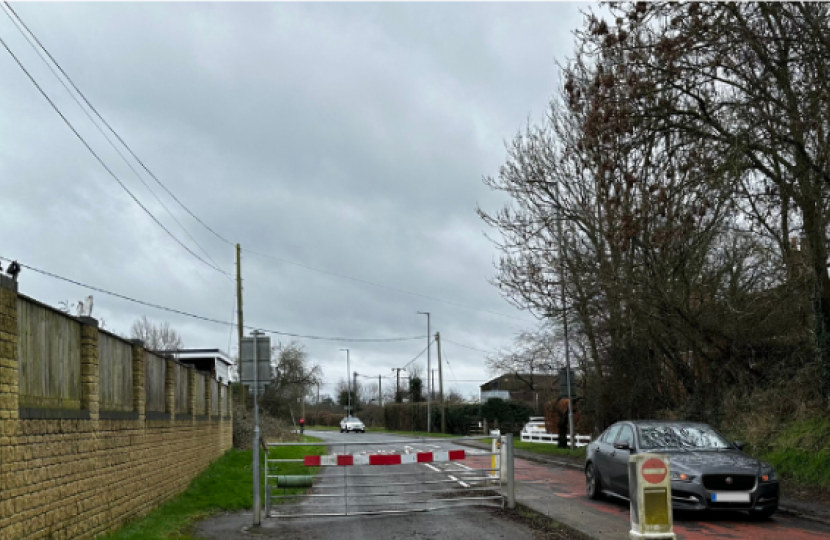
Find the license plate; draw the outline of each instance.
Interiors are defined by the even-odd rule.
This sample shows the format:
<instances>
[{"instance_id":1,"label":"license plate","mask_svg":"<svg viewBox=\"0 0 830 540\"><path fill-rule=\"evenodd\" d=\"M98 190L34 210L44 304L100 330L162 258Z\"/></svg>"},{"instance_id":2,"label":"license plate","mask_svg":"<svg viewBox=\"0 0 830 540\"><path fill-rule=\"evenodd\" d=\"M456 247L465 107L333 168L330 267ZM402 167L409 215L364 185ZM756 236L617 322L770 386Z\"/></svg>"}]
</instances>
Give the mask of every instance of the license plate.
<instances>
[{"instance_id":1,"label":"license plate","mask_svg":"<svg viewBox=\"0 0 830 540\"><path fill-rule=\"evenodd\" d=\"M746 503L750 502L750 493L712 493L711 498L712 502L742 502Z\"/></svg>"}]
</instances>

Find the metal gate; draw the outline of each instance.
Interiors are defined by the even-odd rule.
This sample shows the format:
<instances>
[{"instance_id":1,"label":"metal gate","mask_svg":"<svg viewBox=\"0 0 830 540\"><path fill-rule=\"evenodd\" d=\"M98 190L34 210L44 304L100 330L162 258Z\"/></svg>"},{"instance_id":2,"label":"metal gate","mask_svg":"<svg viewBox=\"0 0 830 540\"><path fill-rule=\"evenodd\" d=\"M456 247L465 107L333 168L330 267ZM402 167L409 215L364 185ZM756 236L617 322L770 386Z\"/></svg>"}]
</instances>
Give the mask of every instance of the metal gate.
<instances>
[{"instance_id":1,"label":"metal gate","mask_svg":"<svg viewBox=\"0 0 830 540\"><path fill-rule=\"evenodd\" d=\"M468 506L515 507L513 476L512 435L490 436L447 438L423 438L382 442L363 441L307 443L268 443L265 464L265 516L274 518L319 517L407 513ZM330 448L327 455L306 456L302 459L271 459L270 449L284 446L321 446ZM315 475L290 476L280 474L281 463L299 463L318 468ZM490 450L457 446L453 442L481 440L489 442Z\"/></svg>"}]
</instances>

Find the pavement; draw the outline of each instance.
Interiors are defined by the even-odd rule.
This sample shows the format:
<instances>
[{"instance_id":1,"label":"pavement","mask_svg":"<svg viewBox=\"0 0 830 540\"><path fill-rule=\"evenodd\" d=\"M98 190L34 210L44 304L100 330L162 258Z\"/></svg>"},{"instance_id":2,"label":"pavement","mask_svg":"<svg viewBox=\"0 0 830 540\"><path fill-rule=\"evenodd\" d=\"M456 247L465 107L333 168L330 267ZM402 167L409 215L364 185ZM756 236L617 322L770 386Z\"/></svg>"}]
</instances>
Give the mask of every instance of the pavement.
<instances>
[{"instance_id":1,"label":"pavement","mask_svg":"<svg viewBox=\"0 0 830 540\"><path fill-rule=\"evenodd\" d=\"M623 500L590 501L585 495L585 481L582 461L565 457L545 456L515 448L517 491L517 501L537 511L600 539L628 538L627 533L620 533L621 522L627 523L630 518L629 504ZM690 512L674 514L675 533L679 539L724 538L780 539L785 537L789 540L820 538L830 538L830 509L823 505L782 499L779 512L771 520L758 522L742 512L715 512L702 514ZM487 448L486 444L475 441L462 443L473 448Z\"/></svg>"},{"instance_id":2,"label":"pavement","mask_svg":"<svg viewBox=\"0 0 830 540\"><path fill-rule=\"evenodd\" d=\"M307 430L309 434L319 437L331 445L329 453L402 453L452 450L466 446L468 456L464 462L430 463L396 466L322 467L322 482L347 477L354 496L349 500L366 502L370 509L381 511L413 507L414 500L426 500L425 506L440 506L441 490L472 477L482 475L473 470L489 467L488 445L424 438L415 443L402 443L407 437L376 433L356 434ZM424 513L330 518L266 519L259 531L250 530L251 513L219 516L200 522L196 533L204 538L252 538L255 533L266 537L383 539L392 538L533 538L533 532L522 524L496 517L485 508L465 507L438 510ZM590 501L585 495L584 477L580 464L564 458L541 456L516 449L515 472L517 502L599 540L627 540L630 516L628 503L621 500ZM806 516L788 508L767 521L756 521L745 513L733 512L674 514L675 532L679 540L698 540L714 538L775 540L809 540L830 538L830 524L821 523L821 516ZM412 488L402 487L393 496L376 494L391 488L361 486L361 475L382 472L381 483L406 468L420 482L425 481L436 488L434 494L409 495L405 491ZM311 498L278 511L308 510ZM334 511L344 503L339 499L316 507ZM347 443L359 441L370 444L352 447Z\"/></svg>"}]
</instances>

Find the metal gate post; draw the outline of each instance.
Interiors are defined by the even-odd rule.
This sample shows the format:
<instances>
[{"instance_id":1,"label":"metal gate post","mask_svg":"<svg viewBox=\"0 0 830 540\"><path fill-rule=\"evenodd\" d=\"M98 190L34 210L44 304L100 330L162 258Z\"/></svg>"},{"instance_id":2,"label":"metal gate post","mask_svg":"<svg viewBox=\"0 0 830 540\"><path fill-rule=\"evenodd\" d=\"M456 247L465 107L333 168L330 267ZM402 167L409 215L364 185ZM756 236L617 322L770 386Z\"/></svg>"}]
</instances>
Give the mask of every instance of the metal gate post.
<instances>
[{"instance_id":1,"label":"metal gate post","mask_svg":"<svg viewBox=\"0 0 830 540\"><path fill-rule=\"evenodd\" d=\"M516 505L515 494L514 467L513 435L509 433L504 436L503 444L505 447L505 458L502 466L506 468L507 484L507 505L508 509L515 509Z\"/></svg>"}]
</instances>

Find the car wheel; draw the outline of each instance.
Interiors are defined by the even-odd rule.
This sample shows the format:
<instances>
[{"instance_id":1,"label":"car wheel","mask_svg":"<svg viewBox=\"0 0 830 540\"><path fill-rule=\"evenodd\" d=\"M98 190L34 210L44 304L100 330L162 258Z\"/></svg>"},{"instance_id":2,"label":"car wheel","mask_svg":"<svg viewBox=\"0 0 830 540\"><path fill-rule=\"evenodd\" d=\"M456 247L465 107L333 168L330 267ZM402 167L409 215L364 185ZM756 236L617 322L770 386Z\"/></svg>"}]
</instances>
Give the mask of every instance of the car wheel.
<instances>
[{"instance_id":1,"label":"car wheel","mask_svg":"<svg viewBox=\"0 0 830 540\"><path fill-rule=\"evenodd\" d=\"M585 470L587 495L589 499L596 500L602 498L602 491L601 482L595 467L593 463L589 463Z\"/></svg>"},{"instance_id":2,"label":"car wheel","mask_svg":"<svg viewBox=\"0 0 830 540\"><path fill-rule=\"evenodd\" d=\"M340 433L344 433L344 431L341 427L340 432Z\"/></svg>"},{"instance_id":3,"label":"car wheel","mask_svg":"<svg viewBox=\"0 0 830 540\"><path fill-rule=\"evenodd\" d=\"M761 520L766 520L770 518L778 509L777 505L760 510L753 510L749 513L754 519Z\"/></svg>"}]
</instances>

